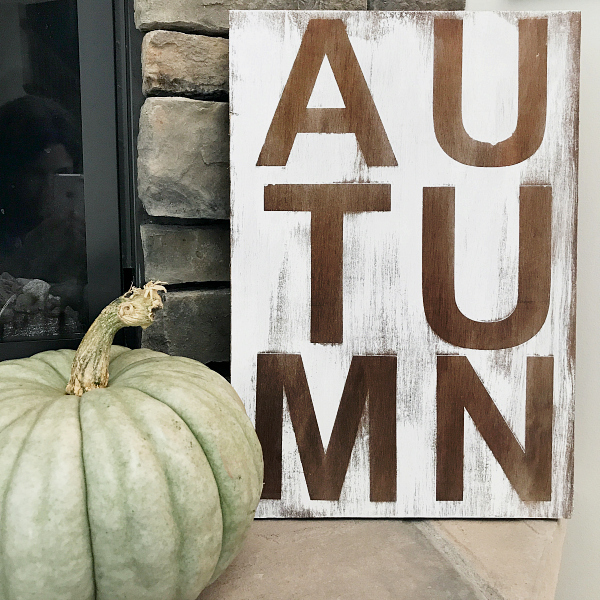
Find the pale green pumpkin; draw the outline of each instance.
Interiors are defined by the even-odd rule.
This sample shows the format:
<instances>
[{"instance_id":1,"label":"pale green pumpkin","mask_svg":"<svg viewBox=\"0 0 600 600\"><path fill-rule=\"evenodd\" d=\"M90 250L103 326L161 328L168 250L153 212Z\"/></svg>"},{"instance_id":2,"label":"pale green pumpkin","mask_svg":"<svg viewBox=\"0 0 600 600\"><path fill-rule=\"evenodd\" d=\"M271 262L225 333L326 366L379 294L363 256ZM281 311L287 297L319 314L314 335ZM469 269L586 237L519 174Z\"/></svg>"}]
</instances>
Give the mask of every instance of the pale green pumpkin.
<instances>
[{"instance_id":1,"label":"pale green pumpkin","mask_svg":"<svg viewBox=\"0 0 600 600\"><path fill-rule=\"evenodd\" d=\"M263 466L261 449L251 423L237 394L227 381L197 361L146 350L131 350L110 345L116 330L126 325L147 326L162 303L152 282L142 290L134 289L107 307L83 340L75 359L73 350L46 351L29 358L0 363L0 600L195 600L202 589L222 572L236 554L253 519L262 486ZM64 392L70 377L69 394Z\"/></svg>"}]
</instances>

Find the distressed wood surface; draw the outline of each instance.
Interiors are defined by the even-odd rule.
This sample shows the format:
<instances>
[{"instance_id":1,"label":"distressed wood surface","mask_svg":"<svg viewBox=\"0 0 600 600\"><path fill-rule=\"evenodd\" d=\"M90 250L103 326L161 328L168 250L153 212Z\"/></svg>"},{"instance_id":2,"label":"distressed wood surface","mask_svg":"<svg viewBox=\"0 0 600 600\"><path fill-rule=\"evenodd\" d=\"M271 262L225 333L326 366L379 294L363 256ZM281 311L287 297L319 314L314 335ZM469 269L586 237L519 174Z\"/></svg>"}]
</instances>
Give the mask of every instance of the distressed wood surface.
<instances>
[{"instance_id":1,"label":"distressed wood surface","mask_svg":"<svg viewBox=\"0 0 600 600\"><path fill-rule=\"evenodd\" d=\"M230 27L232 382L256 424L265 456L265 488L257 517L472 517L551 518L569 516L572 504L573 431L579 30L579 13L448 13L232 11Z\"/></svg>"}]
</instances>

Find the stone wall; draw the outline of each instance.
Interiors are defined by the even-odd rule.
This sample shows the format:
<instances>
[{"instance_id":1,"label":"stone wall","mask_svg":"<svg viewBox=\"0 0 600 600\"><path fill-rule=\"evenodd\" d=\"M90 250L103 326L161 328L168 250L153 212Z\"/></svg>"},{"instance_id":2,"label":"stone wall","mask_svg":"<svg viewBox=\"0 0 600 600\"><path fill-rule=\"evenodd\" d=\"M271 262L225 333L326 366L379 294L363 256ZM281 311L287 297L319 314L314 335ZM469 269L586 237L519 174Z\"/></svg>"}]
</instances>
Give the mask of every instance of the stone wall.
<instances>
[{"instance_id":1,"label":"stone wall","mask_svg":"<svg viewBox=\"0 0 600 600\"><path fill-rule=\"evenodd\" d=\"M464 0L135 0L135 19L137 27L145 32L142 49L143 91L147 98L141 112L138 145L138 192L146 214L140 231L145 263L145 278L169 282L168 299L154 326L144 332L142 346L199 360L226 374L228 369L230 326L229 257L228 90L228 9L410 10L464 10Z\"/></svg>"}]
</instances>

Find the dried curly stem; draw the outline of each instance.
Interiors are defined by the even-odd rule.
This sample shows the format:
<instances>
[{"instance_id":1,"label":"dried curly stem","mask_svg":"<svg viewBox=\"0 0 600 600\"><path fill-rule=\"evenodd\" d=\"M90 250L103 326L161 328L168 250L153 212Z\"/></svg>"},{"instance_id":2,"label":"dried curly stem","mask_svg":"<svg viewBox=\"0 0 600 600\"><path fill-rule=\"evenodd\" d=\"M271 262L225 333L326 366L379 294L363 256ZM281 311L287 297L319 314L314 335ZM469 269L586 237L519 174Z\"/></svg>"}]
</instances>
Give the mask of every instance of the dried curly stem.
<instances>
[{"instance_id":1,"label":"dried curly stem","mask_svg":"<svg viewBox=\"0 0 600 600\"><path fill-rule=\"evenodd\" d=\"M71 372L71 377L66 389L67 394L80 396L91 389L107 387L108 383L108 370L110 350L114 336L119 329L128 326L141 326L144 330L153 322L155 312L164 306L158 291L167 291L161 282L154 282L150 281L142 288L131 287L129 291L109 304L100 314L90 327L79 346L75 355Z\"/></svg>"}]
</instances>

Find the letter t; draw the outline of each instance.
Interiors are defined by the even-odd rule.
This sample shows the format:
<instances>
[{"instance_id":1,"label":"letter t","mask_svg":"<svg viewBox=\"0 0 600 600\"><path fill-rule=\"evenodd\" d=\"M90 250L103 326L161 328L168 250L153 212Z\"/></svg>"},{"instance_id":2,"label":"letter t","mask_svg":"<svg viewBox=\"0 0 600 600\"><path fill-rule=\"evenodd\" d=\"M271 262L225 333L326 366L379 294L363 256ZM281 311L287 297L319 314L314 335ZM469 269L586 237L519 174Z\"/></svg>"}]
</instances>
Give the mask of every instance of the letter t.
<instances>
[{"instance_id":1,"label":"letter t","mask_svg":"<svg viewBox=\"0 0 600 600\"><path fill-rule=\"evenodd\" d=\"M387 184L322 184L316 185L296 184L265 185L264 196L264 210L269 211L309 211L311 215L311 343L341 343L343 339L343 214L348 213L391 210L391 186Z\"/></svg>"}]
</instances>

